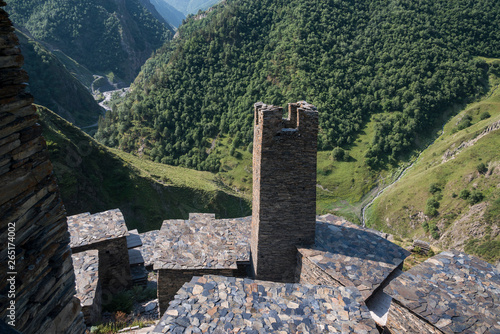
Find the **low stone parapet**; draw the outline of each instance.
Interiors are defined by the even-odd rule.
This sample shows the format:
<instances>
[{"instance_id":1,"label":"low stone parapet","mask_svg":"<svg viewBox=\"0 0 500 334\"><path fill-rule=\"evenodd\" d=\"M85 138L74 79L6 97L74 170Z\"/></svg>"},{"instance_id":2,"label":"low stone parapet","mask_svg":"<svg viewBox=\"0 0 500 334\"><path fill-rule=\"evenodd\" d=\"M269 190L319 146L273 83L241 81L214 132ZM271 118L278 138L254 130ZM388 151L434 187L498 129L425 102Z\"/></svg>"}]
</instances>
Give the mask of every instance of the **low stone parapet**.
<instances>
[{"instance_id":1,"label":"low stone parapet","mask_svg":"<svg viewBox=\"0 0 500 334\"><path fill-rule=\"evenodd\" d=\"M102 298L101 297L101 286L99 278L99 259L97 250L89 250L72 255L73 263L75 271L77 297L80 301L86 325L96 324L100 319Z\"/></svg>"}]
</instances>

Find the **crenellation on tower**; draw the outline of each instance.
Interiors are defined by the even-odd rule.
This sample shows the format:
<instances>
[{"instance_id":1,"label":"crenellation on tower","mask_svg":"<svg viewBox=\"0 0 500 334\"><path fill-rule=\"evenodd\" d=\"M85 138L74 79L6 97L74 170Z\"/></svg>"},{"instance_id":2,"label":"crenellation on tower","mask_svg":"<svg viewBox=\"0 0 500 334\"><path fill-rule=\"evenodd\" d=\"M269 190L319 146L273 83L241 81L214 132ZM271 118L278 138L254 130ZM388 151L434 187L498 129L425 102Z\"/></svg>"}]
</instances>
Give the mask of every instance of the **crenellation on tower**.
<instances>
[{"instance_id":1,"label":"crenellation on tower","mask_svg":"<svg viewBox=\"0 0 500 334\"><path fill-rule=\"evenodd\" d=\"M318 113L315 107L304 101L288 104L288 118L282 118L283 111L281 107L266 104L259 102L254 105L255 111L253 161L253 207L251 241L252 263L256 278L277 281L294 282L296 262L297 246L313 244L315 236L316 192L316 169Z\"/></svg>"}]
</instances>

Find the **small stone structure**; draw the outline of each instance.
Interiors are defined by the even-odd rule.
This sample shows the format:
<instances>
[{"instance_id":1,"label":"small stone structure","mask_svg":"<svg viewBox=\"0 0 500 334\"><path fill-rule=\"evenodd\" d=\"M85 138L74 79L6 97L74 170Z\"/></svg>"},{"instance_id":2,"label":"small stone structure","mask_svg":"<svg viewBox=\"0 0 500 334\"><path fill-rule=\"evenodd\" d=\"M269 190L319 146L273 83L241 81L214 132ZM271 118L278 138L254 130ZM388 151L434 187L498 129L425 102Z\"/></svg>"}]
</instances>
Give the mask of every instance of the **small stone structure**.
<instances>
[{"instance_id":1,"label":"small stone structure","mask_svg":"<svg viewBox=\"0 0 500 334\"><path fill-rule=\"evenodd\" d=\"M99 265L98 250L89 250L72 255L73 263L75 269L76 283L76 296L80 301L86 324L88 325L97 323L100 319L101 315L101 286L99 278Z\"/></svg>"},{"instance_id":2,"label":"small stone structure","mask_svg":"<svg viewBox=\"0 0 500 334\"><path fill-rule=\"evenodd\" d=\"M75 297L75 279L71 256L65 210L61 199L40 127L31 95L26 92L28 77L25 71L21 69L23 58L12 24L3 8L7 4L0 0L0 199L0 242L2 249L0 253L0 327L15 325L16 330L26 334L35 333L83 333L85 329L79 301ZM2 334L14 331L1 329Z\"/></svg>"},{"instance_id":3,"label":"small stone structure","mask_svg":"<svg viewBox=\"0 0 500 334\"><path fill-rule=\"evenodd\" d=\"M362 296L356 288L316 286L305 284L293 284L269 282L238 278L214 276L195 277L181 288L155 329L152 333L295 333L378 333L375 323L371 318L368 310L364 304Z\"/></svg>"},{"instance_id":4,"label":"small stone structure","mask_svg":"<svg viewBox=\"0 0 500 334\"><path fill-rule=\"evenodd\" d=\"M469 255L456 251L446 251L409 270L391 282L384 290L389 295L393 298L389 311L387 326L394 333L488 333L500 333L500 273L490 264Z\"/></svg>"},{"instance_id":5,"label":"small stone structure","mask_svg":"<svg viewBox=\"0 0 500 334\"><path fill-rule=\"evenodd\" d=\"M249 243L250 217L245 218L216 220L214 214L191 214L188 220L168 220L164 222L156 240L154 259L154 270L158 270L158 294L160 314L166 310L169 302L184 283L189 282L193 276L211 274L226 276L245 276L249 262Z\"/></svg>"},{"instance_id":6,"label":"small stone structure","mask_svg":"<svg viewBox=\"0 0 500 334\"><path fill-rule=\"evenodd\" d=\"M127 242L128 230L123 216L119 209L116 209L94 214L84 213L68 217L68 225L71 238L71 248L74 254L89 250L99 250L99 275L102 286L103 298L103 302L108 301L111 296L120 291L131 287L131 278Z\"/></svg>"},{"instance_id":7,"label":"small stone structure","mask_svg":"<svg viewBox=\"0 0 500 334\"><path fill-rule=\"evenodd\" d=\"M282 119L282 108L257 102L255 106L253 160L253 204L251 238L251 246L253 269L256 278L274 281L293 282L295 278L295 269L297 252L296 245L309 245L314 243L316 219L316 182L318 115L316 108L306 102L289 103L288 119Z\"/></svg>"},{"instance_id":8,"label":"small stone structure","mask_svg":"<svg viewBox=\"0 0 500 334\"><path fill-rule=\"evenodd\" d=\"M299 248L297 279L300 283L319 284L333 286L353 286L359 289L364 299L368 300L392 273L395 269L402 269L403 261L410 253L404 249L385 239L367 229L340 219L332 215L319 216L316 225L316 236L314 246L306 248Z\"/></svg>"}]
</instances>

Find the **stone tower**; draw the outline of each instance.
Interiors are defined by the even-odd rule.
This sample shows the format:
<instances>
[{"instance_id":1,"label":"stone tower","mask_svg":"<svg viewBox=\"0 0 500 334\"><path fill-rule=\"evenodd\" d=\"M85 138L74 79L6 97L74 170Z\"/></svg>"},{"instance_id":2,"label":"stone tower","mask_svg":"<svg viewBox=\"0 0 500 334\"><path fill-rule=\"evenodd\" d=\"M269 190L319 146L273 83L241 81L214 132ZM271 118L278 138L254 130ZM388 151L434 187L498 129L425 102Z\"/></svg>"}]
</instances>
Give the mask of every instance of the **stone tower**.
<instances>
[{"instance_id":1,"label":"stone tower","mask_svg":"<svg viewBox=\"0 0 500 334\"><path fill-rule=\"evenodd\" d=\"M258 101L255 105L253 161L253 206L251 240L251 249L253 269L257 279L288 282L293 282L297 260L297 245L313 244L315 239L316 211L316 177L317 155L318 113L314 106L304 101L288 104L288 119L282 119L283 109L279 107L264 104Z\"/></svg>"}]
</instances>

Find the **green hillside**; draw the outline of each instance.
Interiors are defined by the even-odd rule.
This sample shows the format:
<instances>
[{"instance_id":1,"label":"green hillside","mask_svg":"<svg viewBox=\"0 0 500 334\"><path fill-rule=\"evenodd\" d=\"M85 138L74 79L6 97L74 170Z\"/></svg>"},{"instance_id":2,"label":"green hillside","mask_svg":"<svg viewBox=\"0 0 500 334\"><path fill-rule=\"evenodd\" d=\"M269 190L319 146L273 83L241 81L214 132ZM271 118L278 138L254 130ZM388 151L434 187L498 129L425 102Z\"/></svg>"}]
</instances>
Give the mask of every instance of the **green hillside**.
<instances>
[{"instance_id":1,"label":"green hillside","mask_svg":"<svg viewBox=\"0 0 500 334\"><path fill-rule=\"evenodd\" d=\"M10 0L6 9L15 25L26 29L34 39L49 47L51 51L59 50L94 73L106 74L111 73L125 81L131 82L136 75L140 67L153 51L162 45L165 40L171 38L172 31L160 22L144 7L136 0L33 0Z\"/></svg>"},{"instance_id":2,"label":"green hillside","mask_svg":"<svg viewBox=\"0 0 500 334\"><path fill-rule=\"evenodd\" d=\"M494 56L500 52L499 31L495 28L500 22L500 4L496 1L423 1L417 5L408 0L389 6L383 1L286 1L260 1L238 0L219 5L203 19L191 19L178 29L180 37L166 44L143 68L128 99L101 123L97 137L104 144L133 152L144 146L148 156L157 161L204 170L217 171L222 157L206 153L216 136L229 136L237 142L236 148L246 149L252 139L252 104L259 100L278 105L305 99L321 110L319 144L320 150L331 150L337 146L349 150L366 128L370 119L375 121L369 147L361 159L374 170L395 163L416 145L415 138L435 123L450 105L463 103L481 93L486 76L486 65L472 56L477 55ZM481 36L471 40L470 35Z\"/></svg>"},{"instance_id":3,"label":"green hillside","mask_svg":"<svg viewBox=\"0 0 500 334\"><path fill-rule=\"evenodd\" d=\"M369 226L408 238L416 238L429 241L442 248L457 248L480 256L493 263L500 258L500 75L500 59L487 59L490 69L489 91L481 101L470 104L448 122L443 129L444 133L427 149L422 153L414 167L409 170L403 178L385 191L368 211L368 222Z\"/></svg>"},{"instance_id":4,"label":"green hillside","mask_svg":"<svg viewBox=\"0 0 500 334\"><path fill-rule=\"evenodd\" d=\"M409 0L388 3L380 0L346 1L287 1L269 0L263 1L235 0L215 5L214 10L196 18L192 17L178 29L179 37L165 44L142 68L128 97L101 121L96 137L103 144L146 157L154 161L196 169L218 172L225 183L247 193L251 190L251 154L253 104L257 101L285 106L288 102L305 100L317 106L320 113L318 180L318 212L336 212L359 221L362 205L380 186L389 182L414 154L425 147L429 140L455 110L485 93L488 67L477 55L500 57L500 5L498 1L447 0L414 2ZM333 149L346 153L332 157Z\"/></svg>"},{"instance_id":5,"label":"green hillside","mask_svg":"<svg viewBox=\"0 0 500 334\"><path fill-rule=\"evenodd\" d=\"M18 30L16 32L20 42L20 46L24 59L24 68L28 73L30 80L29 89L35 99L35 103L46 106L67 120L79 126L87 126L96 123L102 112L100 107L89 92L68 70L58 58L40 44L34 41Z\"/></svg>"},{"instance_id":6,"label":"green hillside","mask_svg":"<svg viewBox=\"0 0 500 334\"><path fill-rule=\"evenodd\" d=\"M126 153L106 148L81 131L46 108L39 106L38 111L43 129L43 134L47 142L50 156L65 205L69 215L85 212L95 212L115 208L120 208L126 219L129 228L138 228L141 232L159 228L164 219L175 218L186 218L190 212L214 212L219 217L238 217L250 214L249 198L239 197L223 187L217 178L211 173L194 171L180 167L174 167L141 160Z\"/></svg>"}]
</instances>

